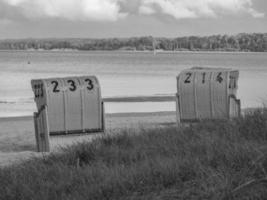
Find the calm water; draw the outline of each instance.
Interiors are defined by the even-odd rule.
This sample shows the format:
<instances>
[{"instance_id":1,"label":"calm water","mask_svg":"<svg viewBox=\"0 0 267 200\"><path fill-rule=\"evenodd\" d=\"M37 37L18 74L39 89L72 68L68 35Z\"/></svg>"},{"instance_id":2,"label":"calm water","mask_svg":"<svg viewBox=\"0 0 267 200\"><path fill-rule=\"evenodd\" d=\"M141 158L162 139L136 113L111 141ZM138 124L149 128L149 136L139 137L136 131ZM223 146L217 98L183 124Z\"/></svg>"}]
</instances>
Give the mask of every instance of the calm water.
<instances>
[{"instance_id":1,"label":"calm water","mask_svg":"<svg viewBox=\"0 0 267 200\"><path fill-rule=\"evenodd\" d=\"M150 52L70 52L42 51L38 52L16 51L0 51L0 117L6 116L31 115L36 110L30 83L30 79L53 77L59 77L77 75L96 75L101 82L102 97L115 96L145 95L172 94L176 93L176 77L181 70L194 66L217 67L227 67L240 70L239 88L238 97L241 98L242 108L260 106L267 100L267 53L205 53L184 52L174 53L161 53L154 55ZM110 113L117 112L167 111L176 109L173 103L113 103L106 105L106 111Z\"/></svg>"}]
</instances>

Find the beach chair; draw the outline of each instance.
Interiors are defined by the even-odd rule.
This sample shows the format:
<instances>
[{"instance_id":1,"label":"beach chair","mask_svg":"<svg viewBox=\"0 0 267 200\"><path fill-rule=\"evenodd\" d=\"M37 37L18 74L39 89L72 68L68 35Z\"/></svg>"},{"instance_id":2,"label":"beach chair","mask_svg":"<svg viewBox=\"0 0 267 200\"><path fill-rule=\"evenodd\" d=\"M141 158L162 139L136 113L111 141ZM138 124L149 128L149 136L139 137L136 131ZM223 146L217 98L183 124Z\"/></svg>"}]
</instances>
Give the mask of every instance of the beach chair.
<instances>
[{"instance_id":1,"label":"beach chair","mask_svg":"<svg viewBox=\"0 0 267 200\"><path fill-rule=\"evenodd\" d=\"M184 70L181 72L177 78L177 117L180 122L190 122L197 121L205 119L228 119L240 116L240 101L236 97L238 87L237 83L239 75L239 71L230 69L220 68L205 68L195 67L190 69Z\"/></svg>"},{"instance_id":2,"label":"beach chair","mask_svg":"<svg viewBox=\"0 0 267 200\"><path fill-rule=\"evenodd\" d=\"M105 127L104 118L104 109L101 94L100 85L98 79L94 76L82 76L80 77L75 77L55 78L32 80L31 83L34 94L34 99L37 106L37 111L34 115L35 132L37 144L37 151L50 151L49 142L49 137L54 135L75 134L81 134L95 132L103 132Z\"/></svg>"}]
</instances>

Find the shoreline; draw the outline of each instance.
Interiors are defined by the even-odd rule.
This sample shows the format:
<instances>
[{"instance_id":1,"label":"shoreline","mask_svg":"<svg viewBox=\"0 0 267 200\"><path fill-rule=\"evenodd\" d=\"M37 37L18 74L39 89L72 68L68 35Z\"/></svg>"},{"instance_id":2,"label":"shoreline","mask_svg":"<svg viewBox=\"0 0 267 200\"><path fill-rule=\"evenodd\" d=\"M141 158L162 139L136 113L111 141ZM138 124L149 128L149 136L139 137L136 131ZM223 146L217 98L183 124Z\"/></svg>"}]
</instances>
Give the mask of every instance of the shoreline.
<instances>
[{"instance_id":1,"label":"shoreline","mask_svg":"<svg viewBox=\"0 0 267 200\"><path fill-rule=\"evenodd\" d=\"M128 112L110 113L105 113L105 116L108 117L119 117L136 116L143 116L157 114L176 114L176 111L157 111L153 112ZM15 120L13 121L27 120L32 119L33 121L33 115L24 115L22 116L0 116L0 122L3 121L8 121ZM258 107L253 107L241 108L241 113L250 112L248 111L253 111L255 110L265 108L260 106Z\"/></svg>"},{"instance_id":2,"label":"shoreline","mask_svg":"<svg viewBox=\"0 0 267 200\"><path fill-rule=\"evenodd\" d=\"M141 113L123 113L105 114L105 122L106 130L105 132L85 134L72 135L60 136L51 136L50 138L51 152L58 152L62 151L62 147L65 147L77 143L86 141L90 142L94 139L108 135L113 135L121 132L121 130L134 129L138 129L158 127L172 126L176 124L176 113L172 111L165 112ZM18 164L26 160L36 157L41 157L44 153L36 152L36 146L34 126L34 121L32 116L23 116L19 117L12 117L0 118L0 167L8 166L14 164Z\"/></svg>"},{"instance_id":3,"label":"shoreline","mask_svg":"<svg viewBox=\"0 0 267 200\"><path fill-rule=\"evenodd\" d=\"M106 113L105 116L108 117L118 117L135 116L143 116L157 114L161 115L164 114L174 114L177 112L175 111L157 111L155 112L134 112L116 113ZM26 115L24 116L12 116L0 117L0 122L3 121L10 121L15 120L13 121L26 120L33 119L33 115Z\"/></svg>"},{"instance_id":4,"label":"shoreline","mask_svg":"<svg viewBox=\"0 0 267 200\"><path fill-rule=\"evenodd\" d=\"M152 53L156 52L156 54L173 53L173 54L178 53L226 53L224 54L231 53L242 53L240 54L250 53L254 54L261 53L267 53L267 51L259 51L261 52L255 51L233 51L209 50L177 50L173 51L169 50L164 50L156 49L155 51L151 50L88 50L68 49L52 49L48 50L44 49L27 49L23 50L17 49L0 49L0 52L47 52L51 53L56 52L62 52L67 53L67 52L71 53L76 52L91 52L89 53L96 52L98 53L103 52L111 52L130 53L149 53L154 54Z\"/></svg>"},{"instance_id":5,"label":"shoreline","mask_svg":"<svg viewBox=\"0 0 267 200\"><path fill-rule=\"evenodd\" d=\"M175 111L162 111L158 112L128 113L109 113L105 115L105 120L106 132L84 134L57 136L50 136L51 152L58 152L62 151L62 147L65 147L77 143L86 141L90 142L94 139L108 135L112 135L117 134L124 130L130 129L141 130L139 129L162 128L172 126L176 126L177 120ZM45 153L36 152L36 146L33 116L19 116L15 117L0 117L0 167L8 166L14 164L18 164L26 160L36 157L40 157ZM247 111L249 112L260 108L250 108L241 110L243 114Z\"/></svg>"}]
</instances>

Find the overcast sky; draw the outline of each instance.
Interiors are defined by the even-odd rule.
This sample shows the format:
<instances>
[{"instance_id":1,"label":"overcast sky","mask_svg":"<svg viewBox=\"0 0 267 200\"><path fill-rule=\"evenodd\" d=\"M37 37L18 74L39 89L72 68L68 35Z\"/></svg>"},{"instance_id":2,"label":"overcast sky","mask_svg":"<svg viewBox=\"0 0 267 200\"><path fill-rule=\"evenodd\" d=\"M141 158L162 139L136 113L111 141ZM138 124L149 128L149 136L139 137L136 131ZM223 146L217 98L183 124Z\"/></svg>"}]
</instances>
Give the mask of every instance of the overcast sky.
<instances>
[{"instance_id":1,"label":"overcast sky","mask_svg":"<svg viewBox=\"0 0 267 200\"><path fill-rule=\"evenodd\" d=\"M90 38L113 37L119 37L142 36L148 35L170 37L193 35L232 34L243 32L267 32L267 0L0 0L0 38L19 38L76 37Z\"/></svg>"}]
</instances>

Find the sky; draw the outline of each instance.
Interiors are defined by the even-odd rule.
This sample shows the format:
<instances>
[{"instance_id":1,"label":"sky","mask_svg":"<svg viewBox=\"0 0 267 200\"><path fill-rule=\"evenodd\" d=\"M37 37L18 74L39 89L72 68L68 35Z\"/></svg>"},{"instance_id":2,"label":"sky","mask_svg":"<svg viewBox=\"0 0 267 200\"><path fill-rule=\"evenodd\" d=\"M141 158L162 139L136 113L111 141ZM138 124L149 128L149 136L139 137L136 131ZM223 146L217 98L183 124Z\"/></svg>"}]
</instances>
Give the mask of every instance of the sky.
<instances>
[{"instance_id":1,"label":"sky","mask_svg":"<svg viewBox=\"0 0 267 200\"><path fill-rule=\"evenodd\" d=\"M17 38L100 38L123 37L144 36L165 37L174 37L194 35L198 36L218 34L229 34L263 32L267 33L267 0L0 0L0 39Z\"/></svg>"}]
</instances>

